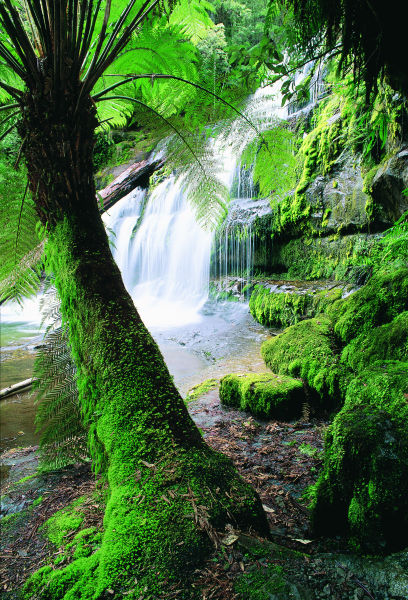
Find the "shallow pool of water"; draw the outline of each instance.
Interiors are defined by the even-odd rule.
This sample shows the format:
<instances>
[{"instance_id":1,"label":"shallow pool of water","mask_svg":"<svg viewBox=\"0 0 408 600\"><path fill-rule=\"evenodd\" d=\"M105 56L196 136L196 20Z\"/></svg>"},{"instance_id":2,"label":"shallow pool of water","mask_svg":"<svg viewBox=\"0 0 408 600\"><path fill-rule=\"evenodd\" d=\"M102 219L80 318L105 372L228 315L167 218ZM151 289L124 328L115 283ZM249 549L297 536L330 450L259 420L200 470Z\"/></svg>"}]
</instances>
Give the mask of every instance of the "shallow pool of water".
<instances>
[{"instance_id":1,"label":"shallow pool of water","mask_svg":"<svg viewBox=\"0 0 408 600\"><path fill-rule=\"evenodd\" d=\"M200 321L186 326L163 329L153 329L152 333L159 345L174 381L183 397L195 385L208 378L218 378L230 372L258 372L266 369L259 353L261 344L269 335L268 330L254 321L246 305L235 303L224 303L208 302L203 308ZM2 358L1 367L3 387L31 377L35 353L34 347L42 341L38 329L27 323L7 324L3 339L7 345L2 348ZM38 443L38 436L35 432L34 420L35 414L34 397L29 391L0 401L1 451L11 448L30 445Z\"/></svg>"}]
</instances>

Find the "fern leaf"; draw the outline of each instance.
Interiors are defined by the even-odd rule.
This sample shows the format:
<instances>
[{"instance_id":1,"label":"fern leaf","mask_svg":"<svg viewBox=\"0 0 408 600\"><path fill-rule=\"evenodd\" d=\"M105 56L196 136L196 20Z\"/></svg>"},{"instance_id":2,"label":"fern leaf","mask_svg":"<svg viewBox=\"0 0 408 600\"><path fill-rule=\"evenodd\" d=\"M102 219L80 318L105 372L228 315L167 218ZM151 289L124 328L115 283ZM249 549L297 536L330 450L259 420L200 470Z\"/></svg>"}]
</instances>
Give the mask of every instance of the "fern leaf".
<instances>
[{"instance_id":1,"label":"fern leaf","mask_svg":"<svg viewBox=\"0 0 408 600\"><path fill-rule=\"evenodd\" d=\"M67 328L61 326L61 316L59 310L59 301L55 289L51 287L44 295L42 306L43 317L51 321L47 329L42 346L37 352L34 368L34 375L37 379L35 385L37 411L36 416L36 423L37 429L40 433L40 456L42 468L57 468L80 461L86 461L88 456L87 447L87 432L82 420L76 380L76 370L68 344L68 333Z\"/></svg>"},{"instance_id":2,"label":"fern leaf","mask_svg":"<svg viewBox=\"0 0 408 600\"><path fill-rule=\"evenodd\" d=\"M5 199L0 204L0 221L2 225L0 232L0 241L2 252L2 260L0 266L0 300L13 299L21 303L24 298L34 294L39 290L43 247L39 241L36 229L38 219L32 199L29 194L25 195L26 185L26 175L24 169L16 171L5 161L0 161L0 197Z\"/></svg>"}]
</instances>

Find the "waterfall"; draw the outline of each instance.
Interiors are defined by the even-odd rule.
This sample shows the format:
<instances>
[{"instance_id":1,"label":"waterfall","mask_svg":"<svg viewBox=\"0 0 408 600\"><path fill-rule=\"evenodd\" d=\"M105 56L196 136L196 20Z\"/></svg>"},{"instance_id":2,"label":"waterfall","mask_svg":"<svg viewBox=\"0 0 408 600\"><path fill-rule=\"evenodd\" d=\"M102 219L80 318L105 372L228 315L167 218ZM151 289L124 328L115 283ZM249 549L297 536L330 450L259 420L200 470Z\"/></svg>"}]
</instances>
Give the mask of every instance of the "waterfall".
<instances>
[{"instance_id":1,"label":"waterfall","mask_svg":"<svg viewBox=\"0 0 408 600\"><path fill-rule=\"evenodd\" d=\"M103 217L111 239L113 255L121 271L126 286L145 323L151 327L168 327L200 321L199 310L208 298L209 269L212 233L203 229L197 222L194 211L188 203L182 185L182 180L170 176L154 188L147 199L143 190L136 190L121 200Z\"/></svg>"},{"instance_id":2,"label":"waterfall","mask_svg":"<svg viewBox=\"0 0 408 600\"><path fill-rule=\"evenodd\" d=\"M232 199L226 224L218 235L204 229L197 223L194 211L183 188L183 180L172 175L154 187L149 194L139 188L121 200L103 216L111 242L113 255L121 271L126 286L146 325L152 328L164 328L197 322L201 320L200 310L208 299L211 253L213 248L213 269L218 277L225 277L231 272L249 279L252 267L253 237L250 220L236 219L232 225L229 218L244 207L245 214L251 211L257 191L254 187L251 171L242 167L238 159L244 147L255 138L256 132L249 129L242 133L242 121L238 120L232 125L228 134L213 140L213 150L219 158L219 178L231 191ZM265 88L256 92L249 102L245 113L257 124L259 129L266 129L277 116L286 117L286 109L281 107L275 89Z\"/></svg>"}]
</instances>

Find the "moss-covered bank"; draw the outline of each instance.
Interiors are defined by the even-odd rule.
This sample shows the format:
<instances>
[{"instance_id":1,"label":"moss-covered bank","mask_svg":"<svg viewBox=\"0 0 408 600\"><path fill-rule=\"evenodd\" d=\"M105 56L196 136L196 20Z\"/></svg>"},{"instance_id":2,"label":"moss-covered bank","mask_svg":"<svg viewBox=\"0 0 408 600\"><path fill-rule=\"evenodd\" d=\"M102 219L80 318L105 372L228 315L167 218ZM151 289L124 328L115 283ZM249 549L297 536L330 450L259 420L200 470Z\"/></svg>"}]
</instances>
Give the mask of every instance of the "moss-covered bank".
<instances>
[{"instance_id":1,"label":"moss-covered bank","mask_svg":"<svg viewBox=\"0 0 408 600\"><path fill-rule=\"evenodd\" d=\"M349 384L344 406L335 418L328 431L325 442L323 471L313 493L312 521L315 532L321 535L334 535L348 532L354 544L366 551L387 551L405 548L408 534L408 512L407 508L408 488L408 432L407 428L408 412L407 396L408 392L408 363L379 361L363 372Z\"/></svg>"},{"instance_id":2,"label":"moss-covered bank","mask_svg":"<svg viewBox=\"0 0 408 600\"><path fill-rule=\"evenodd\" d=\"M286 329L283 333L264 342L261 349L262 355L266 364L273 372L302 378L309 388L317 394L319 404L327 408L340 402L340 387L343 374L343 368L340 362L331 320L325 315L321 314L317 317L299 323Z\"/></svg>"},{"instance_id":3,"label":"moss-covered bank","mask_svg":"<svg viewBox=\"0 0 408 600\"><path fill-rule=\"evenodd\" d=\"M251 295L249 305L252 316L259 322L264 325L272 327L286 327L296 323L300 320L305 318L312 317L318 314L326 311L327 307L335 301L341 298L345 290L345 287L333 287L321 290L303 289L279 290L269 284L257 284L254 289Z\"/></svg>"},{"instance_id":4,"label":"moss-covered bank","mask_svg":"<svg viewBox=\"0 0 408 600\"><path fill-rule=\"evenodd\" d=\"M408 365L406 361L408 356L408 271L407 267L392 267L388 269L378 270L364 287L346 298L335 301L327 306L327 312L289 327L281 334L265 342L262 347L262 354L267 365L275 372L299 377L324 400L329 400L332 406L342 406L327 434L323 470L319 480L313 491L312 513L314 530L318 534L347 534L355 545L365 550L376 551L399 549L405 546L408 532L407 507L408 438L406 425L408 416Z\"/></svg>"}]
</instances>

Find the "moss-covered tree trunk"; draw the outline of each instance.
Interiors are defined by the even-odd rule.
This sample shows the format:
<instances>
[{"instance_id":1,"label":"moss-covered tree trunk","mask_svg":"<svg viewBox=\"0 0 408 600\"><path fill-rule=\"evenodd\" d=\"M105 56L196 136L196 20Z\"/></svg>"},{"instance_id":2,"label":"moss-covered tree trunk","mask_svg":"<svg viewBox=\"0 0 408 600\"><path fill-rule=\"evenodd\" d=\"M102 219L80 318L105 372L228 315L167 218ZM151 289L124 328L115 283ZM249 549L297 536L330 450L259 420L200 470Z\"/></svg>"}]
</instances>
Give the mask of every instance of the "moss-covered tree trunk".
<instances>
[{"instance_id":1,"label":"moss-covered tree trunk","mask_svg":"<svg viewBox=\"0 0 408 600\"><path fill-rule=\"evenodd\" d=\"M77 118L66 109L63 114L52 115L41 103L28 106L21 128L32 193L41 219L47 230L47 268L54 274L64 319L69 324L70 342L78 373L78 385L84 418L89 428L90 449L95 469L107 474L110 492L104 522L105 531L101 548L91 557L78 560L62 571L41 571L32 579L28 589L45 598L100 598L108 588L118 593L133 590L127 597L138 598L146 587L146 597L166 597L166 587L201 560L208 552L215 528L222 530L227 523L266 532L266 523L260 502L254 491L240 479L230 461L207 446L190 417L169 373L158 348L139 316L123 284L119 270L112 257L98 208L92 173L93 131L96 123L92 105Z\"/></svg>"}]
</instances>

